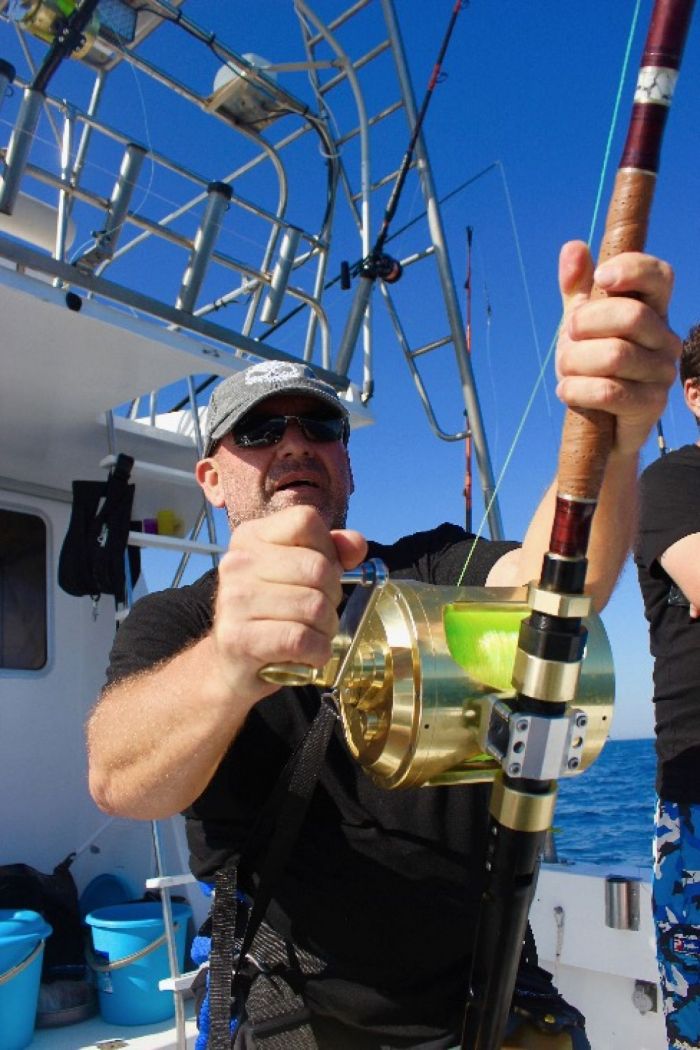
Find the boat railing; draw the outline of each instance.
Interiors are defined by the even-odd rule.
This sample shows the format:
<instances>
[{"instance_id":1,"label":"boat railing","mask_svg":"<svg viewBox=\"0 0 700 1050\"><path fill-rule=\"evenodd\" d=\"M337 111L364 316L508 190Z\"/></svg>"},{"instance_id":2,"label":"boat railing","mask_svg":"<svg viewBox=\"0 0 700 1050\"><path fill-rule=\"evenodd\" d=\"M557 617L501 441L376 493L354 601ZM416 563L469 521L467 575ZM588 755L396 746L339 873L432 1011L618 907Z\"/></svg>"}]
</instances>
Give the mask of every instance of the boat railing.
<instances>
[{"instance_id":1,"label":"boat railing","mask_svg":"<svg viewBox=\"0 0 700 1050\"><path fill-rule=\"evenodd\" d=\"M69 249L69 228L77 225L78 205L84 206L79 229L91 231L69 261L77 270L75 283L80 285L80 275L93 274L99 276L116 264L155 238L178 251L180 260L169 263L169 279L180 281L174 307L201 318L243 299L249 304L240 332L249 336L256 321L269 326L276 321L284 294L311 312L320 333L320 364L330 368L330 335L328 318L317 293L317 273L311 275L312 292L290 282L292 272L311 262L324 271L327 246L319 234L285 222L283 215L285 201L284 182L281 178L277 211L271 211L231 189L239 173L235 171L214 182L152 148L144 147L110 125L51 96L36 98L27 81L17 81L25 97L7 150L5 171L0 190L0 212L12 214L21 192L23 205L37 200L23 186L40 184L56 192L59 199L55 214L53 258L65 262ZM109 199L86 184L85 174L91 170L81 151L82 183L76 181L78 174L65 163L78 130L117 143L123 150L116 179ZM151 165L151 181L156 167L195 187L195 194L156 220L148 217L139 209L130 207L145 160ZM30 129L36 118L36 107L44 104L62 117L63 127L55 129L60 134L64 164L57 171L28 160ZM267 229L262 256L254 262L245 261L219 248L227 227L241 226L241 213L253 216ZM197 305L206 278L223 289L211 301ZM192 218L198 224L193 235L179 232L176 224ZM139 273L138 265L120 267L121 282ZM118 244L126 226L140 231L123 245ZM8 219L2 224L5 230L22 238L22 225L13 226ZM127 285L123 286L122 305L135 308ZM313 361L313 348L306 348L305 357ZM216 277L208 271L215 266L221 271ZM281 238L281 246L276 260L274 255ZM236 346L236 333L232 333L231 344ZM296 254L297 245L304 245L300 255ZM266 156L275 154L269 147Z\"/></svg>"},{"instance_id":2,"label":"boat railing","mask_svg":"<svg viewBox=\"0 0 700 1050\"><path fill-rule=\"evenodd\" d=\"M340 390L348 389L351 372L360 373L361 403L369 403L375 387L376 295L363 270L407 140L393 119L405 115L409 131L416 127L417 110L392 0L359 0L325 21L306 0L291 4L301 32L301 61L272 62L235 51L183 14L180 3L154 0L147 13L130 0L122 0L134 19L132 37L115 47L110 36L89 36L77 59L64 65L60 75L74 87L71 97L86 98L85 76L94 78L86 106L35 88L41 72L25 44L28 73L16 79L15 118L0 181L0 255L67 289L72 287L239 357L306 361ZM411 171L426 212L400 262L405 272L428 268L444 310L438 336L403 332L399 340L432 431L443 441L473 437L492 535L501 533L492 473L436 191L423 138L419 134ZM450 428L440 422L418 369L418 359L442 347L452 351L468 424ZM6 245L1 228L8 232L7 215L27 203L33 189L39 195L38 208L56 207L55 228L43 243L44 263ZM392 325L421 282L413 278L413 289L381 285ZM146 113L171 112L134 136L126 99ZM18 5L23 14L17 35L31 37L33 6ZM150 46L153 32L178 35L178 48ZM54 144L37 133L42 113L49 113ZM279 83L282 73L298 73L299 95ZM201 89L207 62L219 65L211 88ZM182 60L179 47L197 48L195 61ZM0 18L11 24L7 5L0 0ZM299 56L299 43L289 43L290 59ZM149 214L156 201L160 215Z\"/></svg>"}]
</instances>

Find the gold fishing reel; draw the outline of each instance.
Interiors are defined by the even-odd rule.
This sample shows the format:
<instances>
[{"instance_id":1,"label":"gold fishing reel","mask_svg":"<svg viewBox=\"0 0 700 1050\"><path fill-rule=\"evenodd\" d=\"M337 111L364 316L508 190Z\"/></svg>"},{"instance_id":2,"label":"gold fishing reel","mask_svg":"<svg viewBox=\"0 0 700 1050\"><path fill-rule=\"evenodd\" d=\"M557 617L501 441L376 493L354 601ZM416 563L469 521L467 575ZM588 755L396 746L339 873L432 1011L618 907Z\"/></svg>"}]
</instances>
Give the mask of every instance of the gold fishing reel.
<instances>
[{"instance_id":1,"label":"gold fishing reel","mask_svg":"<svg viewBox=\"0 0 700 1050\"><path fill-rule=\"evenodd\" d=\"M534 668L519 666L518 636L522 620L532 612L532 601L543 600L538 588L528 588L446 587L410 581L392 581L382 563L373 559L343 577L357 584L346 605L330 661L320 670L297 665L268 665L260 675L281 685L315 684L330 690L336 702L350 751L374 781L385 788L492 781L501 769L513 777L552 778L577 774L589 767L601 751L610 729L614 691L611 649L601 622L595 614L583 618L588 635L583 664L565 665L540 659ZM511 704L516 695L516 687L547 702L566 700L566 717L556 719L519 714ZM578 597L574 600L584 609L589 600Z\"/></svg>"}]
</instances>

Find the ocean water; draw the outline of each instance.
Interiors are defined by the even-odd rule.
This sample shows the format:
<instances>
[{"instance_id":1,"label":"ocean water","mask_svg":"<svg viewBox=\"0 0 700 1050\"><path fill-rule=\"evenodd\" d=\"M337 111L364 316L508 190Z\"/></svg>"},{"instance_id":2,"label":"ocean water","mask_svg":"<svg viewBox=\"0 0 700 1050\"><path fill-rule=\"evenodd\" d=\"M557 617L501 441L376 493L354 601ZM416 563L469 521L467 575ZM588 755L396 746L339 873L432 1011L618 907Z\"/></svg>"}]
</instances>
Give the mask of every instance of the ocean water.
<instances>
[{"instance_id":1,"label":"ocean water","mask_svg":"<svg viewBox=\"0 0 700 1050\"><path fill-rule=\"evenodd\" d=\"M595 763L581 775L560 780L554 820L554 840L559 860L611 864L635 864L650 866L655 798L655 759L653 739L637 740L609 740Z\"/></svg>"}]
</instances>

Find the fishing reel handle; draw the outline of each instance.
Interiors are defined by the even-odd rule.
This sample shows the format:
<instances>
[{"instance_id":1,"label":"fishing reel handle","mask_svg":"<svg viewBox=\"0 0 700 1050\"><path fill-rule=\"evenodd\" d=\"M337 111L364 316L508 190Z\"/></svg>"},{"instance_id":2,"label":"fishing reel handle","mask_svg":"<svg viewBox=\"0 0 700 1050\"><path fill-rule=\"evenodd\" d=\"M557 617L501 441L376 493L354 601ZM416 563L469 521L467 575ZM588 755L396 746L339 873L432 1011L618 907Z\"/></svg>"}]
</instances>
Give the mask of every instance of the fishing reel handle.
<instances>
[{"instance_id":1,"label":"fishing reel handle","mask_svg":"<svg viewBox=\"0 0 700 1050\"><path fill-rule=\"evenodd\" d=\"M264 681L281 686L304 686L320 681L322 671L309 665L286 662L278 664L267 664L258 673L259 677ZM362 563L354 569L348 570L341 575L340 582L344 585L354 585L366 588L373 588L378 584L384 582L388 577L388 572L383 564L377 559L372 559ZM342 654L336 653L336 658ZM324 684L331 684L324 680Z\"/></svg>"}]
</instances>

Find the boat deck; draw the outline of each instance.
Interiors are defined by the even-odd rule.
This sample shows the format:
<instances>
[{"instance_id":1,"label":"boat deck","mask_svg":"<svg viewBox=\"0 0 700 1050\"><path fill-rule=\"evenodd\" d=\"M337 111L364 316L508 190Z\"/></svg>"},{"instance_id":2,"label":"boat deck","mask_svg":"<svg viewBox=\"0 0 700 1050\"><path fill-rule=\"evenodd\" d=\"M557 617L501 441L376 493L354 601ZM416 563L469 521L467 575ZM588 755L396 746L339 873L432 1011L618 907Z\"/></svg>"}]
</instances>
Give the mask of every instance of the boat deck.
<instances>
[{"instance_id":1,"label":"boat deck","mask_svg":"<svg viewBox=\"0 0 700 1050\"><path fill-rule=\"evenodd\" d=\"M115 1025L106 1022L97 1015L78 1023L57 1027L37 1029L28 1050L128 1050L173 1050L177 1047L173 1019L150 1025L138 1026ZM193 1000L185 1003L186 1016L187 1050L193 1050L197 1033Z\"/></svg>"}]
</instances>

